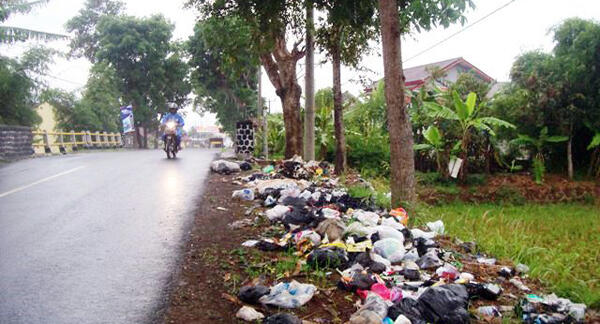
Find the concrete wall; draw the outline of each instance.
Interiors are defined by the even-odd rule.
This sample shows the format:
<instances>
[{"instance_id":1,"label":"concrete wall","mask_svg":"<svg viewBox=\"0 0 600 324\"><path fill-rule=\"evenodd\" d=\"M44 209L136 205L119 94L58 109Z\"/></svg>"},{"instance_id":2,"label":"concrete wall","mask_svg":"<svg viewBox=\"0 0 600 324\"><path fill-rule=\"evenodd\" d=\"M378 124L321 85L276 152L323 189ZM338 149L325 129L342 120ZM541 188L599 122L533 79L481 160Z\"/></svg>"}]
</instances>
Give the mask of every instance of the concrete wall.
<instances>
[{"instance_id":1,"label":"concrete wall","mask_svg":"<svg viewBox=\"0 0 600 324\"><path fill-rule=\"evenodd\" d=\"M22 126L14 126L0 125L0 159L9 160L17 159L29 156L33 154L31 128Z\"/></svg>"}]
</instances>

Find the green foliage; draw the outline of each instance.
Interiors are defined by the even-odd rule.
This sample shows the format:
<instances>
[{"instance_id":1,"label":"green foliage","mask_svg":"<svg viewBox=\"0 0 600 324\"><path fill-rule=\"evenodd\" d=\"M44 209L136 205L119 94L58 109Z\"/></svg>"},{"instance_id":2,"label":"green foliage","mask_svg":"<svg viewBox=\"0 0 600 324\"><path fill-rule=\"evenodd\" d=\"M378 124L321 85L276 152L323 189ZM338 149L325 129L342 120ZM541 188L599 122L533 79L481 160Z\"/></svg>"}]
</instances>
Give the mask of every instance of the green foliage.
<instances>
[{"instance_id":1,"label":"green foliage","mask_svg":"<svg viewBox=\"0 0 600 324\"><path fill-rule=\"evenodd\" d=\"M535 181L538 184L542 184L543 182L546 169L545 168L544 160L540 158L536 157L533 160L533 173Z\"/></svg>"},{"instance_id":2,"label":"green foliage","mask_svg":"<svg viewBox=\"0 0 600 324\"><path fill-rule=\"evenodd\" d=\"M467 95L466 100L462 99L457 91L453 90L451 94L451 106L446 106L435 101L424 102L424 105L428 111L428 116L437 120L444 120L450 123L450 127L458 128L457 140L460 141L460 149L463 160L463 165L461 173L461 178L464 182L467 174L467 167L469 148L472 141L473 133L482 136L496 136L494 128L515 128L515 126L501 119L494 117L481 117L479 116L483 107L486 107L485 103L477 103L477 93L471 92ZM439 171L444 170L440 162L438 162ZM449 151L451 149L445 148Z\"/></svg>"},{"instance_id":3,"label":"green foliage","mask_svg":"<svg viewBox=\"0 0 600 324\"><path fill-rule=\"evenodd\" d=\"M517 138L512 140L510 144L528 147L535 149L535 155L533 159L533 164L534 178L538 185L542 183L546 169L545 164L544 151L548 143L560 143L568 140L568 136L548 136L548 127L543 127L540 132L537 138L534 138L520 133Z\"/></svg>"},{"instance_id":4,"label":"green foliage","mask_svg":"<svg viewBox=\"0 0 600 324\"><path fill-rule=\"evenodd\" d=\"M480 101L485 99L488 92L490 88L490 84L476 76L474 73L461 73L458 77L454 83L450 84L449 88L450 92L456 91L460 96L461 98L465 99L469 93L474 92L477 96Z\"/></svg>"},{"instance_id":5,"label":"green foliage","mask_svg":"<svg viewBox=\"0 0 600 324\"><path fill-rule=\"evenodd\" d=\"M161 15L156 15L148 18L138 18L126 16L106 16L100 20L97 26L98 40L98 48L95 54L96 60L105 62L113 68L118 79L119 90L122 94L124 103L129 103L133 105L137 125L152 127L157 125L157 115L166 111L165 102L176 102L180 105L184 104L191 89L187 77L188 72L182 60L180 46L170 42L174 26Z\"/></svg>"},{"instance_id":6,"label":"green foliage","mask_svg":"<svg viewBox=\"0 0 600 324\"><path fill-rule=\"evenodd\" d=\"M33 109L32 93L35 89L35 82L28 76L25 68L19 61L12 59L0 56L0 124L33 126L42 120Z\"/></svg>"},{"instance_id":7,"label":"green foliage","mask_svg":"<svg viewBox=\"0 0 600 324\"><path fill-rule=\"evenodd\" d=\"M371 1L355 0L347 1L315 1L315 7L319 10L324 10L327 14L326 19L321 19L317 20L316 33L316 43L325 53L332 60L334 52L339 51L341 62L348 66L357 67L362 56L370 51L369 41L375 38L379 27L376 20L375 7Z\"/></svg>"},{"instance_id":8,"label":"green foliage","mask_svg":"<svg viewBox=\"0 0 600 324\"><path fill-rule=\"evenodd\" d=\"M592 139L592 140L587 147L588 150L590 150L592 149L600 146L600 132L598 133L596 133Z\"/></svg>"},{"instance_id":9,"label":"green foliage","mask_svg":"<svg viewBox=\"0 0 600 324\"><path fill-rule=\"evenodd\" d=\"M233 134L236 122L256 116L257 110L257 69L259 65L258 56L253 50L251 28L245 21L235 16L231 17L212 17L199 21L194 28L194 33L186 44L186 48L191 57L189 63L192 70L191 79L196 95L196 106L201 112L205 111L215 113L220 123L228 133Z\"/></svg>"},{"instance_id":10,"label":"green foliage","mask_svg":"<svg viewBox=\"0 0 600 324\"><path fill-rule=\"evenodd\" d=\"M375 90L364 98L357 102L346 111L345 117L348 151L348 159L349 165L359 170L363 176L371 177L374 176L388 176L390 171L390 158L389 135L387 131L387 120L386 107L383 82L380 82Z\"/></svg>"},{"instance_id":11,"label":"green foliage","mask_svg":"<svg viewBox=\"0 0 600 324\"><path fill-rule=\"evenodd\" d=\"M44 84L39 78L48 71L48 67L52 62L52 58L56 51L47 48L38 46L30 49L26 52L18 59L13 59L6 57L0 56L0 123L16 125L33 126L42 121L33 108L39 102L39 93Z\"/></svg>"},{"instance_id":12,"label":"green foliage","mask_svg":"<svg viewBox=\"0 0 600 324\"><path fill-rule=\"evenodd\" d=\"M348 190L348 195L354 198L361 199L369 199L372 197L373 193L372 189L369 187L361 184L357 184L357 185L350 186L346 189Z\"/></svg>"},{"instance_id":13,"label":"green foliage","mask_svg":"<svg viewBox=\"0 0 600 324\"><path fill-rule=\"evenodd\" d=\"M92 68L80 103L83 109L91 111L96 115L98 123L95 129L111 132L118 132L121 127L121 123L119 115L120 100L121 94L118 87L118 81L115 70L105 63L96 63Z\"/></svg>"},{"instance_id":14,"label":"green foliage","mask_svg":"<svg viewBox=\"0 0 600 324\"><path fill-rule=\"evenodd\" d=\"M268 131L267 139L269 151L269 159L278 159L283 157L285 146L285 134L283 116L280 112L276 114L271 114L267 115ZM255 151L254 153L256 157L262 155L263 135L262 126L256 133L255 137L256 139Z\"/></svg>"},{"instance_id":15,"label":"green foliage","mask_svg":"<svg viewBox=\"0 0 600 324\"><path fill-rule=\"evenodd\" d=\"M518 126L518 133L535 137L543 127L548 127L550 133L564 134L572 138L573 158L576 168L585 166L593 153L586 150L594 134L587 131L583 125L590 124L593 129L600 127L600 110L598 106L600 95L597 90L600 86L600 23L574 18L565 21L552 29L555 46L551 53L536 51L526 53L517 58L511 70L512 85L495 97L493 105L498 116ZM548 152L551 162L562 168L566 163L566 146L555 148Z\"/></svg>"},{"instance_id":16,"label":"green foliage","mask_svg":"<svg viewBox=\"0 0 600 324\"><path fill-rule=\"evenodd\" d=\"M331 88L327 88L323 89L319 89L315 94L315 144L316 152L315 156L322 160L328 159L327 158L328 149L333 145L334 137L333 114L333 92Z\"/></svg>"},{"instance_id":17,"label":"green foliage","mask_svg":"<svg viewBox=\"0 0 600 324\"><path fill-rule=\"evenodd\" d=\"M422 209L419 213L421 223L442 219L449 234L465 241L475 240L482 250L498 258L510 258L516 263L523 263L531 267L530 275L540 280L559 296L569 298L576 302L583 302L595 309L600 309L600 288L598 280L600 273L596 260L600 244L600 209L594 206L575 204L559 204L539 205L527 204L520 206L490 205L478 205L458 203Z\"/></svg>"},{"instance_id":18,"label":"green foliage","mask_svg":"<svg viewBox=\"0 0 600 324\"><path fill-rule=\"evenodd\" d=\"M65 27L67 31L74 34L69 45L70 47L70 55L73 57L84 57L92 62L96 62L96 53L99 47L99 40L100 36L97 27L101 19L110 16L119 16L124 12L125 6L123 2L111 0L86 0L85 6L79 11L78 15L72 18L66 23Z\"/></svg>"}]
</instances>

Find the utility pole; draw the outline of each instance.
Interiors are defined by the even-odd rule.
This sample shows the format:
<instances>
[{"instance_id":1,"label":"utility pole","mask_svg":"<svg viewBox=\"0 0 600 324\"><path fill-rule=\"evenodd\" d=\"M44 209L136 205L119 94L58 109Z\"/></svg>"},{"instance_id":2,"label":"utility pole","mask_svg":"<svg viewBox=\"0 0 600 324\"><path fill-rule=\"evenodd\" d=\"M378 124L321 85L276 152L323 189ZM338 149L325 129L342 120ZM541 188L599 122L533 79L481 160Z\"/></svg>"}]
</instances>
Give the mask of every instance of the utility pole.
<instances>
[{"instance_id":1,"label":"utility pole","mask_svg":"<svg viewBox=\"0 0 600 324\"><path fill-rule=\"evenodd\" d=\"M262 126L263 130L263 138L262 142L263 146L263 157L265 160L268 159L268 145L267 138L268 140L267 119L266 114L263 109L262 94L262 74L261 65L259 65L258 70L258 95L257 104L258 106L259 124L263 123L258 127Z\"/></svg>"},{"instance_id":2,"label":"utility pole","mask_svg":"<svg viewBox=\"0 0 600 324\"><path fill-rule=\"evenodd\" d=\"M305 110L304 133L304 159L307 161L315 159L315 115L314 108L315 104L314 97L314 57L313 30L314 26L313 21L313 5L311 1L308 1L306 11L306 51L305 62L306 66L305 79Z\"/></svg>"}]
</instances>

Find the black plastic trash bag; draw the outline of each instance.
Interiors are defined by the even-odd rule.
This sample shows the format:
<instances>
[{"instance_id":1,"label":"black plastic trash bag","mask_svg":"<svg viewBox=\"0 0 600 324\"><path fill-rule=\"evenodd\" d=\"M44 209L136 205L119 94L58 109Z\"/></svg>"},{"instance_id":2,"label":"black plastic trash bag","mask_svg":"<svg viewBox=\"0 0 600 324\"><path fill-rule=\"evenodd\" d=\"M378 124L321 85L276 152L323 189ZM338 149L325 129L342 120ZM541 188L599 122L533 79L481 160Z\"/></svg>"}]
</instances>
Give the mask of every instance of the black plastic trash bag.
<instances>
[{"instance_id":1,"label":"black plastic trash bag","mask_svg":"<svg viewBox=\"0 0 600 324\"><path fill-rule=\"evenodd\" d=\"M426 323L423 318L419 309L419 304L417 300L410 298L404 298L395 302L393 306L388 309L388 317L395 321L399 315L403 315L409 319L413 324L417 324Z\"/></svg>"},{"instance_id":2,"label":"black plastic trash bag","mask_svg":"<svg viewBox=\"0 0 600 324\"><path fill-rule=\"evenodd\" d=\"M439 267L443 265L443 262L442 262L434 251L429 251L420 258L416 262L420 269L431 269Z\"/></svg>"},{"instance_id":3,"label":"black plastic trash bag","mask_svg":"<svg viewBox=\"0 0 600 324\"><path fill-rule=\"evenodd\" d=\"M338 283L338 287L341 289L352 292L356 292L357 289L365 290L369 290L373 284L377 282L372 275L361 273L355 273L352 278L352 280L348 283L341 280Z\"/></svg>"},{"instance_id":4,"label":"black plastic trash bag","mask_svg":"<svg viewBox=\"0 0 600 324\"><path fill-rule=\"evenodd\" d=\"M286 250L286 246L281 246L277 244L262 240L264 241L260 241L254 245L254 247L262 251L282 251Z\"/></svg>"},{"instance_id":5,"label":"black plastic trash bag","mask_svg":"<svg viewBox=\"0 0 600 324\"><path fill-rule=\"evenodd\" d=\"M302 322L299 318L294 315L287 313L278 313L268 317L263 320L263 324L302 324Z\"/></svg>"},{"instance_id":6,"label":"black plastic trash bag","mask_svg":"<svg viewBox=\"0 0 600 324\"><path fill-rule=\"evenodd\" d=\"M348 258L345 251L341 249L337 248L320 248L312 251L308 256L307 261L311 266L316 267L323 269L330 268L337 268L342 266L348 263Z\"/></svg>"},{"instance_id":7,"label":"black plastic trash bag","mask_svg":"<svg viewBox=\"0 0 600 324\"><path fill-rule=\"evenodd\" d=\"M252 165L248 162L246 161L244 161L239 163L240 169L243 171L247 171L252 169Z\"/></svg>"},{"instance_id":8,"label":"black plastic trash bag","mask_svg":"<svg viewBox=\"0 0 600 324\"><path fill-rule=\"evenodd\" d=\"M238 295L238 297L241 301L252 304L257 304L260 297L261 297L270 293L270 288L263 285L257 285L255 286L245 286L240 288Z\"/></svg>"},{"instance_id":9,"label":"black plastic trash bag","mask_svg":"<svg viewBox=\"0 0 600 324\"><path fill-rule=\"evenodd\" d=\"M429 288L418 298L419 310L423 318L428 322L435 323L459 324L464 323L469 323L469 315L467 311L468 305L468 295L467 290L463 285L455 284L448 284Z\"/></svg>"},{"instance_id":10,"label":"black plastic trash bag","mask_svg":"<svg viewBox=\"0 0 600 324\"><path fill-rule=\"evenodd\" d=\"M466 286L468 293L470 299L474 299L481 298L488 300L496 300L501 294L503 290L499 285L490 283L485 284L477 283L468 283Z\"/></svg>"},{"instance_id":11,"label":"black plastic trash bag","mask_svg":"<svg viewBox=\"0 0 600 324\"><path fill-rule=\"evenodd\" d=\"M429 249L434 248L439 246L433 240L422 238L424 237L420 237L414 240L414 246L416 247L419 257L421 257L427 253Z\"/></svg>"}]
</instances>

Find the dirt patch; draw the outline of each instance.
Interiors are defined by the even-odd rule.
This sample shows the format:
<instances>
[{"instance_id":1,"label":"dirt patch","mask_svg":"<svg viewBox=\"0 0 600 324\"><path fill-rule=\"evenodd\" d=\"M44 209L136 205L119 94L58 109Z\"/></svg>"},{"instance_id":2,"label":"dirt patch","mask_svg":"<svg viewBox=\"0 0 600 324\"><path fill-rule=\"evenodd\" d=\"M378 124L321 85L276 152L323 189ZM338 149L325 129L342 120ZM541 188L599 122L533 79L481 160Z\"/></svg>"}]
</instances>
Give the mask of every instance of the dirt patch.
<instances>
[{"instance_id":1,"label":"dirt patch","mask_svg":"<svg viewBox=\"0 0 600 324\"><path fill-rule=\"evenodd\" d=\"M240 287L252 281L260 281L268 285L277 280L294 279L303 282L310 282L304 274L291 271L285 277L277 278L271 268L274 263L286 258L280 254L263 252L253 249L242 248L241 243L249 239L254 239L263 233L279 229L263 223L238 229L231 229L228 225L238 220L256 217L252 214L246 215L247 210L253 207L253 203L231 200L232 191L240 189L240 185L233 184L233 179L239 175L224 176L216 174L211 174L191 231L186 246L179 276L176 280L165 312L164 323L238 323L234 315L243 304L235 297ZM346 293L335 288L337 274L332 273L323 279L323 285L319 285L319 291L309 303L293 312L302 319L333 319L337 322L347 321L355 309L353 304L359 297L348 299ZM251 305L266 315L277 313L278 309ZM260 272L259 277L251 276L252 272Z\"/></svg>"},{"instance_id":2,"label":"dirt patch","mask_svg":"<svg viewBox=\"0 0 600 324\"><path fill-rule=\"evenodd\" d=\"M600 182L586 181L570 181L563 176L555 175L547 175L543 184L538 184L527 174L504 174L490 176L484 184L467 186L468 185L450 186L420 186L418 190L419 199L430 204L435 204L459 201L482 203L489 202L521 204L526 202L547 203L579 202L592 203L600 200Z\"/></svg>"}]
</instances>

